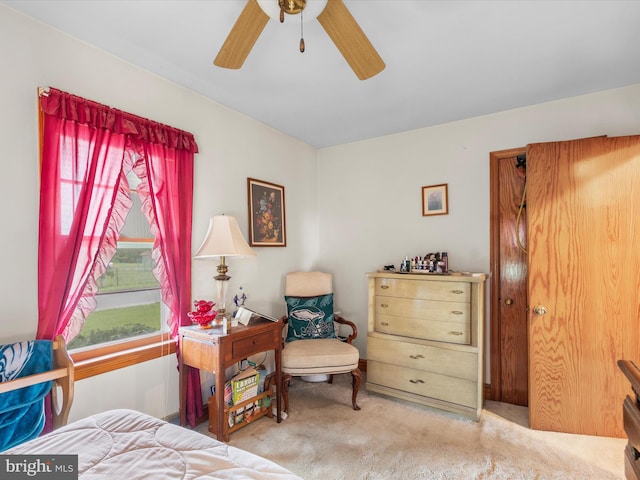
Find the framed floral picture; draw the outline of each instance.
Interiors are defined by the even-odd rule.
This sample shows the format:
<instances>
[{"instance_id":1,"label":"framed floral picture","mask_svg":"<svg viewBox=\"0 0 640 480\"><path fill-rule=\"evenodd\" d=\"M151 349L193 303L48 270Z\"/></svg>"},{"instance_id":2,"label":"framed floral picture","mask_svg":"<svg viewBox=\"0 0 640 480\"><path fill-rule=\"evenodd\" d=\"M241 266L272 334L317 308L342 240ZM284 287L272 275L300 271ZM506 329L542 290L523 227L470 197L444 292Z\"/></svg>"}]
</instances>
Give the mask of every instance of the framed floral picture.
<instances>
[{"instance_id":1,"label":"framed floral picture","mask_svg":"<svg viewBox=\"0 0 640 480\"><path fill-rule=\"evenodd\" d=\"M448 214L448 184L441 184L422 187L422 216L441 215Z\"/></svg>"},{"instance_id":2,"label":"framed floral picture","mask_svg":"<svg viewBox=\"0 0 640 480\"><path fill-rule=\"evenodd\" d=\"M248 177L249 232L249 242L251 246L263 246L286 247L286 231L285 208L284 187L282 186Z\"/></svg>"}]
</instances>

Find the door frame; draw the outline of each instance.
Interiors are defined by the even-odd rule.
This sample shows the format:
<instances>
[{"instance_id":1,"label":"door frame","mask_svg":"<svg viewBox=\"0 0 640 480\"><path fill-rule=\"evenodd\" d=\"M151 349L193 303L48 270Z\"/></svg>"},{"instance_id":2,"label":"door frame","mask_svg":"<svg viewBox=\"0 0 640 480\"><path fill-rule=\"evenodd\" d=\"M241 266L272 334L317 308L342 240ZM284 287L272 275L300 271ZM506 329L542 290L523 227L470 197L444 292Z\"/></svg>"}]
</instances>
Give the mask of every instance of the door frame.
<instances>
[{"instance_id":1,"label":"door frame","mask_svg":"<svg viewBox=\"0 0 640 480\"><path fill-rule=\"evenodd\" d=\"M502 355L500 307L500 287L501 283L500 254L500 202L499 179L499 161L526 153L526 147L520 147L500 151L490 152L490 287L490 353L489 357L490 369L489 399L499 401L502 396L502 374L501 361Z\"/></svg>"}]
</instances>

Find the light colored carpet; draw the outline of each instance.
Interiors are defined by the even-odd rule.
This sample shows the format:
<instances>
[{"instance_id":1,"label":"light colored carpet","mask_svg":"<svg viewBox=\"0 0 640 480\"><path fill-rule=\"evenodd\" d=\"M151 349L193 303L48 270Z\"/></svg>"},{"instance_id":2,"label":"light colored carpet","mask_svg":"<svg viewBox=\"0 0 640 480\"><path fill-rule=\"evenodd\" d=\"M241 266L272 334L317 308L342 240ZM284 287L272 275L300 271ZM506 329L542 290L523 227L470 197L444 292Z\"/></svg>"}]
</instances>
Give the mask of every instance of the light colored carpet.
<instances>
[{"instance_id":1,"label":"light colored carpet","mask_svg":"<svg viewBox=\"0 0 640 480\"><path fill-rule=\"evenodd\" d=\"M605 480L624 479L624 448L627 440L536 431L527 428L527 408L487 401L479 423L367 392L363 384L358 399L361 411L352 411L350 401L350 375L335 376L333 386L326 383L312 384L294 378L290 391L290 416L279 424L265 417L232 434L230 444L267 458L287 468L306 480L377 479L445 479L449 480L492 479L506 480L529 479L556 479ZM199 430L207 434L206 424L201 424Z\"/></svg>"}]
</instances>

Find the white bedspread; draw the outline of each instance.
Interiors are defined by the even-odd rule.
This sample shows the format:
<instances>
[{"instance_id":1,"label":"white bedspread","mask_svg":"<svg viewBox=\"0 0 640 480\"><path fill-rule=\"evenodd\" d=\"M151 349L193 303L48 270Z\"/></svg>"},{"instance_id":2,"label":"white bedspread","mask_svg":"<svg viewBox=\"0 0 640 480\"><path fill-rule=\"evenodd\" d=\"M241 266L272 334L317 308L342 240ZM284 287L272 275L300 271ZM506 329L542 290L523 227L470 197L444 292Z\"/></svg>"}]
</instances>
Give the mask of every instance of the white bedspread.
<instances>
[{"instance_id":1,"label":"white bedspread","mask_svg":"<svg viewBox=\"0 0 640 480\"><path fill-rule=\"evenodd\" d=\"M83 480L108 479L137 480L176 479L275 479L302 480L282 467L268 460L193 431L132 410L112 410L77 421L53 432L2 453L5 454L79 454L79 478Z\"/></svg>"}]
</instances>

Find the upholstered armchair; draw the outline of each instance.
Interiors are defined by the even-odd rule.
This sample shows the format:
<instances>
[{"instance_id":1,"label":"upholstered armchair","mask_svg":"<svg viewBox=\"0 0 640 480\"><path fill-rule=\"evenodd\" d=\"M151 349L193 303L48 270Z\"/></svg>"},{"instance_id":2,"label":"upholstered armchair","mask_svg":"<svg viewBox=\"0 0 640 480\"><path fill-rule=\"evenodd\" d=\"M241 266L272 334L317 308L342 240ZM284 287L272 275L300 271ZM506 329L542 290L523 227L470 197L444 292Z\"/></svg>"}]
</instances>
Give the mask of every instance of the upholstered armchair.
<instances>
[{"instance_id":1,"label":"upholstered armchair","mask_svg":"<svg viewBox=\"0 0 640 480\"><path fill-rule=\"evenodd\" d=\"M352 405L354 410L360 409L356 401L361 379L361 372L358 367L359 359L359 350L350 343L357 337L357 328L355 324L334 313L333 308L333 291L331 274L322 272L295 272L287 274L285 288L285 300L287 304L287 315L283 318L285 333L284 347L282 353L283 393L284 411L288 412L289 405L288 394L289 385L292 377L310 377L320 375L328 375L328 383L332 383L333 375L350 373L352 377ZM344 325L346 330L351 330L348 336L340 337L339 325Z\"/></svg>"}]
</instances>

